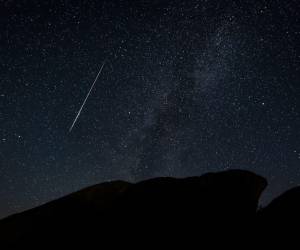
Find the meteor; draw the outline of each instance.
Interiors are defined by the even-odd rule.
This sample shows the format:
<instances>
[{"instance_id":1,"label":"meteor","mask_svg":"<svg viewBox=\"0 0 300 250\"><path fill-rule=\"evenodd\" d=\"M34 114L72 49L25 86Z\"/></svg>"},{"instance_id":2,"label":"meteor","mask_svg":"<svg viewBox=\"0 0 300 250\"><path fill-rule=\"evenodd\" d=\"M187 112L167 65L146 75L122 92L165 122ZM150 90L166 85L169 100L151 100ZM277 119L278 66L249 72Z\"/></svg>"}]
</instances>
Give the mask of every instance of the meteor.
<instances>
[{"instance_id":1,"label":"meteor","mask_svg":"<svg viewBox=\"0 0 300 250\"><path fill-rule=\"evenodd\" d=\"M100 75L105 64L105 61L104 61L94 81L90 88L88 93L81 106L71 126L69 130L69 134L71 132L75 124L78 119L83 108L92 90L99 76Z\"/></svg>"}]
</instances>

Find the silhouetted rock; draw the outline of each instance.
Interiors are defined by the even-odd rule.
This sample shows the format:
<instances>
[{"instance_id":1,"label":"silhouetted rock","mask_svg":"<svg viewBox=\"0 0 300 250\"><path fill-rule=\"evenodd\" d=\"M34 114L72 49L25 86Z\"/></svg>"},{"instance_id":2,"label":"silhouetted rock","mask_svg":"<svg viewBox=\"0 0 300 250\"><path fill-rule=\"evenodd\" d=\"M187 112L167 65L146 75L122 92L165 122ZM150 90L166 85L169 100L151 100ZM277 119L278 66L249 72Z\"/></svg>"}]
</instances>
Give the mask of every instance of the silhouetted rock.
<instances>
[{"instance_id":1,"label":"silhouetted rock","mask_svg":"<svg viewBox=\"0 0 300 250\"><path fill-rule=\"evenodd\" d=\"M123 193L131 184L123 181L116 181L99 184L82 190L43 205L9 217L4 219L0 223L0 242L10 243L19 245L43 242L49 242L49 238L55 242L72 240L76 240L76 236L83 235L96 225L93 224L111 207L115 199Z\"/></svg>"},{"instance_id":2,"label":"silhouetted rock","mask_svg":"<svg viewBox=\"0 0 300 250\"><path fill-rule=\"evenodd\" d=\"M232 220L241 217L249 217L255 215L259 198L261 193L267 184L265 179L247 171L235 170L224 172L207 174L200 177L191 177L182 179L168 178L157 178L144 181L131 186L124 194L119 201L122 205L125 212L131 216L140 216L144 221L148 218L152 221L159 220L181 220L185 221L189 219L196 224L200 220L203 222L207 217L210 221L216 219ZM145 211L151 212L143 219Z\"/></svg>"},{"instance_id":3,"label":"silhouetted rock","mask_svg":"<svg viewBox=\"0 0 300 250\"><path fill-rule=\"evenodd\" d=\"M46 244L64 244L75 246L80 243L103 243L111 239L110 243L121 241L121 239L155 238L159 235L175 237L199 239L203 240L208 237L214 237L225 235L230 238L232 234L241 239L252 240L262 234L267 225L275 225L275 221L281 220L287 223L295 218L299 219L298 213L300 206L300 188L292 189L273 201L269 206L257 212L257 207L260 195L268 184L264 178L250 172L242 170L232 170L223 172L206 174L200 177L190 177L181 179L165 177L146 180L135 184L119 181L105 183L93 186L33 209L9 217L0 221L0 245L8 244L20 246L30 246Z\"/></svg>"},{"instance_id":4,"label":"silhouetted rock","mask_svg":"<svg viewBox=\"0 0 300 250\"><path fill-rule=\"evenodd\" d=\"M273 200L268 206L259 211L258 216L258 226L260 234L267 238L271 243L275 239L279 240L279 239L283 240L284 238L288 242L295 239L299 239L298 232L298 228L300 224L300 187L295 187L285 192L281 195Z\"/></svg>"}]
</instances>

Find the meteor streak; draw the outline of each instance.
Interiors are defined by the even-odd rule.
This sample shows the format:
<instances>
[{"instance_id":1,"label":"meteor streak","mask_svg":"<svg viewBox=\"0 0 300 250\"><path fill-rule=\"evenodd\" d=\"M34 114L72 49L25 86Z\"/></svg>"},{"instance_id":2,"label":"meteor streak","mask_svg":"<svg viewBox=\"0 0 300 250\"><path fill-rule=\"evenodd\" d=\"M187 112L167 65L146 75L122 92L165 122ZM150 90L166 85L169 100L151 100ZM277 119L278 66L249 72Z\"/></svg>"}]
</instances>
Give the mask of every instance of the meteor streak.
<instances>
[{"instance_id":1,"label":"meteor streak","mask_svg":"<svg viewBox=\"0 0 300 250\"><path fill-rule=\"evenodd\" d=\"M82 110L91 92L99 76L100 75L105 64L105 61L104 61L94 81L88 93L81 106L81 107L78 112L69 130L69 134L71 132L76 122L79 117Z\"/></svg>"}]
</instances>

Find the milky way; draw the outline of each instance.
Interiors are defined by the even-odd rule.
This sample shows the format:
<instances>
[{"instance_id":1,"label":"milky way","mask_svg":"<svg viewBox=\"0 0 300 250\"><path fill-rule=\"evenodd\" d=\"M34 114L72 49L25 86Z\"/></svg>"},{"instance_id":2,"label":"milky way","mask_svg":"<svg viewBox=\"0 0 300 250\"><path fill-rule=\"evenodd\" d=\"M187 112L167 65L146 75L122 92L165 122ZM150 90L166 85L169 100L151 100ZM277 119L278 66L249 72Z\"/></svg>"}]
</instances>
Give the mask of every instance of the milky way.
<instances>
[{"instance_id":1,"label":"milky way","mask_svg":"<svg viewBox=\"0 0 300 250\"><path fill-rule=\"evenodd\" d=\"M136 181L157 176L173 176L182 177L235 168L248 169L269 178L269 187L263 197L263 204L280 192L300 183L299 92L299 54L296 47L299 43L299 32L298 1L186 1L31 1L1 1L0 72L1 79L0 100L0 217L38 205L95 183L116 179ZM101 74L101 84L96 85L72 133L67 132L91 84L91 79L99 72L99 64L107 57L105 68Z\"/></svg>"}]
</instances>

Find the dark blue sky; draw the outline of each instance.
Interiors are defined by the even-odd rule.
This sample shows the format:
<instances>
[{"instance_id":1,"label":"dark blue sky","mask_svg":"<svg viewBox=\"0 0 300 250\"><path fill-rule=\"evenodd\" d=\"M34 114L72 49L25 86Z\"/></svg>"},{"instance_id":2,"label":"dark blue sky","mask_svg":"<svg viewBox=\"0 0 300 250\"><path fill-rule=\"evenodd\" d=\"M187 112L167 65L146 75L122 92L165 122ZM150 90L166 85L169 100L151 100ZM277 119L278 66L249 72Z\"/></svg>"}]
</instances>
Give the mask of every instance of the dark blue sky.
<instances>
[{"instance_id":1,"label":"dark blue sky","mask_svg":"<svg viewBox=\"0 0 300 250\"><path fill-rule=\"evenodd\" d=\"M290 187L300 183L300 168L299 63L299 4L297 0L285 1L128 1L20 1L8 0L0 2L0 213L0 217L35 206L92 184L115 179L135 181L156 176L174 176L181 177L234 168L248 169L268 178L269 186L263 197L263 203ZM68 131L98 71L106 58L105 66L71 133Z\"/></svg>"}]
</instances>

